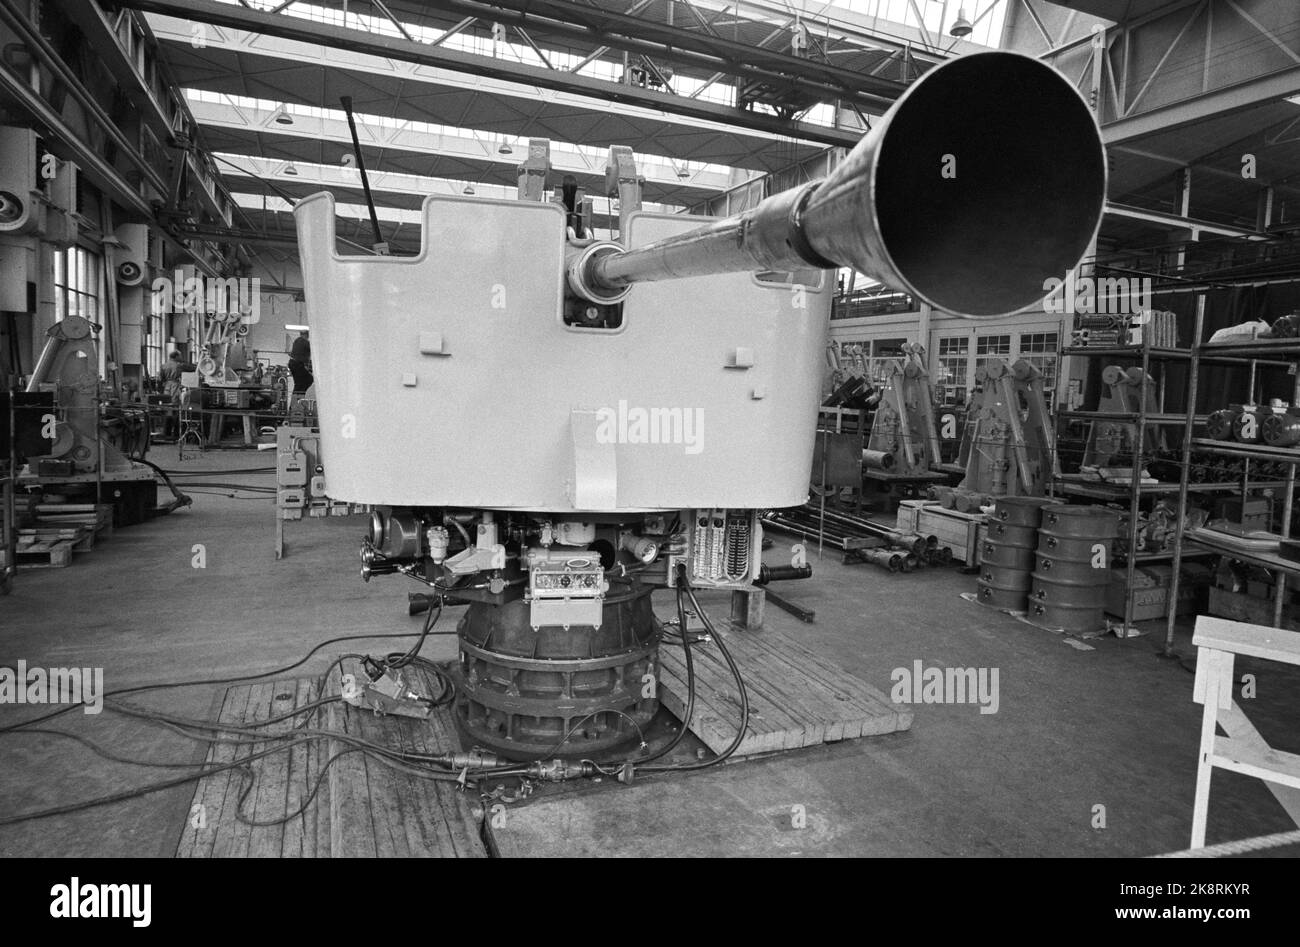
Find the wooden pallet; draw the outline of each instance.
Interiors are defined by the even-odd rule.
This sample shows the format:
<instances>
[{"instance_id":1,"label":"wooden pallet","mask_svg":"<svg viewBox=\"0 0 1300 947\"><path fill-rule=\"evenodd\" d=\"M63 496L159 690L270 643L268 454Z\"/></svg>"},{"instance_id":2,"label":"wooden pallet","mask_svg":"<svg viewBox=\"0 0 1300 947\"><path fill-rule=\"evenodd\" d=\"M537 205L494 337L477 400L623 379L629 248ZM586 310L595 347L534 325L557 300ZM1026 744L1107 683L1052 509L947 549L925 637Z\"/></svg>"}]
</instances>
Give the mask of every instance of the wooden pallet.
<instances>
[{"instance_id":1,"label":"wooden pallet","mask_svg":"<svg viewBox=\"0 0 1300 947\"><path fill-rule=\"evenodd\" d=\"M68 539L34 542L17 546L15 550L15 560L20 569L61 568L71 564L74 542Z\"/></svg>"},{"instance_id":2,"label":"wooden pallet","mask_svg":"<svg viewBox=\"0 0 1300 947\"><path fill-rule=\"evenodd\" d=\"M34 527L38 530L59 529L81 529L90 535L81 539L76 551L84 551L92 548L97 538L107 538L113 534L113 504L76 504L72 505L56 504L36 504L31 508L35 515Z\"/></svg>"},{"instance_id":3,"label":"wooden pallet","mask_svg":"<svg viewBox=\"0 0 1300 947\"><path fill-rule=\"evenodd\" d=\"M382 856L485 857L472 799L450 783L427 780L400 772L358 752L346 752L325 769L325 762L351 748L339 740L320 738L249 763L251 782L234 769L203 779L197 785L188 822L177 847L177 857L331 857ZM430 753L458 749L449 708L440 708L426 720L394 716L380 717L337 702L318 711L311 728L342 731L391 747ZM269 719L317 699L316 679L306 678L228 688L218 720L236 726ZM209 763L225 763L250 755L249 745L215 744L208 756ZM239 811L250 822L274 821L302 807L319 782L318 790L301 814L277 826L252 826L235 815L241 794L247 790ZM436 694L437 684L417 677L416 687ZM285 731L302 717L268 726L267 731ZM338 671L332 675L332 691L337 694ZM204 813L203 826L195 825L197 811Z\"/></svg>"},{"instance_id":4,"label":"wooden pallet","mask_svg":"<svg viewBox=\"0 0 1300 947\"><path fill-rule=\"evenodd\" d=\"M886 695L821 658L792 635L775 628L742 631L719 628L745 682L750 709L748 734L734 753L738 756L785 750L906 730L911 726L913 715L909 707L892 704ZM735 681L715 644L705 644L692 648L696 682L696 703L689 729L715 753L721 753L736 738L740 707ZM660 700L679 720L684 716L688 692L684 657L679 646L664 644L660 650Z\"/></svg>"},{"instance_id":5,"label":"wooden pallet","mask_svg":"<svg viewBox=\"0 0 1300 947\"><path fill-rule=\"evenodd\" d=\"M93 529L82 527L61 527L39 526L38 527L18 529L18 542L20 546L41 543L52 543L65 540L72 543L75 552L87 551L93 548L95 537Z\"/></svg>"}]
</instances>

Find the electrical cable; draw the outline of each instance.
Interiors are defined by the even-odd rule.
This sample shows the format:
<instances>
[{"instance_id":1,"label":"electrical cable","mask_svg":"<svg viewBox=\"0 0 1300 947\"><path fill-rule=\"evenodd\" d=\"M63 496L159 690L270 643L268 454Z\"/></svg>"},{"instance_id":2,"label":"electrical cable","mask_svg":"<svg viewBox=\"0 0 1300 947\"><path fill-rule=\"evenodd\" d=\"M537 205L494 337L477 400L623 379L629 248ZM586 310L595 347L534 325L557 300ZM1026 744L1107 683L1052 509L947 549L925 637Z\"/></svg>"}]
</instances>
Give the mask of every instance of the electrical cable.
<instances>
[{"instance_id":1,"label":"electrical cable","mask_svg":"<svg viewBox=\"0 0 1300 947\"><path fill-rule=\"evenodd\" d=\"M649 756L638 761L641 766L669 755L680 744L689 728L690 722L693 716L696 697L696 683L691 636L686 629L686 613L684 601L685 596L680 579L684 574L684 567L679 566L679 583L676 590L676 601L679 626L683 632L681 639L687 676L687 702L681 724L673 739L664 747Z\"/></svg>"},{"instance_id":2,"label":"electrical cable","mask_svg":"<svg viewBox=\"0 0 1300 947\"><path fill-rule=\"evenodd\" d=\"M413 637L419 633L405 632L395 632L340 636L322 641L309 650L301 659L286 666L257 674L220 678L212 678L148 684L106 692L103 697L115 697L125 694L194 686L240 683L280 675L300 667L326 646L345 641ZM0 735L29 725L46 721L78 708L82 704L72 703L50 713L0 728Z\"/></svg>"},{"instance_id":3,"label":"electrical cable","mask_svg":"<svg viewBox=\"0 0 1300 947\"><path fill-rule=\"evenodd\" d=\"M114 762L145 767L166 768L192 768L202 766L202 763L185 763L144 760L116 755L88 739L67 731L46 728L35 727L12 731L17 734L34 734L67 738L79 743L97 755Z\"/></svg>"},{"instance_id":4,"label":"electrical cable","mask_svg":"<svg viewBox=\"0 0 1300 947\"><path fill-rule=\"evenodd\" d=\"M557 744L543 754L542 759L550 759L572 736L584 723L601 713L613 713L628 720L636 730L641 745L645 747L646 743L642 729L635 719L625 712L617 708L601 708L585 715L572 725Z\"/></svg>"},{"instance_id":5,"label":"electrical cable","mask_svg":"<svg viewBox=\"0 0 1300 947\"><path fill-rule=\"evenodd\" d=\"M260 494L249 496L236 496L235 492L219 490L200 490L191 491L195 494L200 495L218 496L235 500L269 502L273 497Z\"/></svg>"},{"instance_id":6,"label":"electrical cable","mask_svg":"<svg viewBox=\"0 0 1300 947\"><path fill-rule=\"evenodd\" d=\"M266 467L221 469L194 470L177 470L156 468L162 473L178 477L258 473L274 473L277 468L273 466Z\"/></svg>"},{"instance_id":7,"label":"electrical cable","mask_svg":"<svg viewBox=\"0 0 1300 947\"><path fill-rule=\"evenodd\" d=\"M145 796L157 792L194 782L207 776L233 769L277 752L282 752L287 746L278 746L269 748L238 760L205 768L199 772L162 781L81 802L52 807L12 816L0 817L0 826L9 825L79 812L98 807Z\"/></svg>"},{"instance_id":8,"label":"electrical cable","mask_svg":"<svg viewBox=\"0 0 1300 947\"><path fill-rule=\"evenodd\" d=\"M436 607L428 610L419 638L412 648L404 654L397 652L391 653L385 657L385 665L390 668L400 668L406 666L416 657L423 646L428 636L433 630L443 611L443 598L440 594Z\"/></svg>"},{"instance_id":9,"label":"electrical cable","mask_svg":"<svg viewBox=\"0 0 1300 947\"><path fill-rule=\"evenodd\" d=\"M260 484L247 484L228 481L192 481L185 484L187 488L200 487L223 488L270 493L275 493L278 487Z\"/></svg>"},{"instance_id":10,"label":"electrical cable","mask_svg":"<svg viewBox=\"0 0 1300 947\"><path fill-rule=\"evenodd\" d=\"M166 472L162 468L150 461L140 457L139 462L151 468L157 475L161 476L164 482L174 497L174 501L170 504L159 508L158 512L165 515L183 506L190 506L192 502L191 498L179 490Z\"/></svg>"},{"instance_id":11,"label":"electrical cable","mask_svg":"<svg viewBox=\"0 0 1300 947\"><path fill-rule=\"evenodd\" d=\"M357 738L347 739L350 735L326 730L322 735L307 737L290 733L291 741L255 752L235 760L213 766L205 764L172 764L200 766L202 771L83 801L0 818L0 826L71 814L140 797L173 788L233 769L240 769L252 776L247 764L274 754L292 749L313 739L328 738L356 744L350 749L334 755L321 770L323 775L334 761L349 752L364 752L385 764L419 777L437 781L460 782L460 778L450 773L410 766L391 752L377 752L382 748ZM251 787L249 783L239 797L241 806ZM51 731L64 736L70 736L81 742L88 742L62 731ZM316 786L304 807L313 799L320 784L319 777ZM301 810L285 817L283 821L288 821L301 814ZM246 821L237 811L236 816L242 821ZM168 765L164 764L137 764L142 765Z\"/></svg>"},{"instance_id":12,"label":"electrical cable","mask_svg":"<svg viewBox=\"0 0 1300 947\"><path fill-rule=\"evenodd\" d=\"M697 599L686 578L684 565L679 563L679 586L683 586L697 614L716 643L737 685L741 711L739 728L730 745L719 755L709 760L697 763L662 766L633 766L638 770L647 772L691 771L704 769L720 764L732 756L745 738L748 728L750 711L747 691L741 673L723 639L718 634Z\"/></svg>"}]
</instances>

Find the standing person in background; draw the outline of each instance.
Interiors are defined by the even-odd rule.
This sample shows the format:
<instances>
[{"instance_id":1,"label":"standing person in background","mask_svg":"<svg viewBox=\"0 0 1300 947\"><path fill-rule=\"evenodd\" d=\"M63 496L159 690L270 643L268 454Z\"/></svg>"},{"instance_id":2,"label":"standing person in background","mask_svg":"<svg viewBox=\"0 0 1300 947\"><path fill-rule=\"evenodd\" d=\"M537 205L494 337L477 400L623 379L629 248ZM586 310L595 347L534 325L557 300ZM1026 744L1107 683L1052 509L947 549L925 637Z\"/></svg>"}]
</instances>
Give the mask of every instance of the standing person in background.
<instances>
[{"instance_id":1,"label":"standing person in background","mask_svg":"<svg viewBox=\"0 0 1300 947\"><path fill-rule=\"evenodd\" d=\"M174 431L179 432L179 419L177 413L181 399L182 387L181 379L182 371L181 357L179 351L172 351L167 362L160 368L159 377L163 386L163 393L167 399L168 408L164 421L163 437L168 437Z\"/></svg>"},{"instance_id":2,"label":"standing person in background","mask_svg":"<svg viewBox=\"0 0 1300 947\"><path fill-rule=\"evenodd\" d=\"M291 414L298 402L314 383L314 377L310 369L311 350L307 330L302 330L292 344L288 365L293 385L289 403L289 411Z\"/></svg>"}]
</instances>

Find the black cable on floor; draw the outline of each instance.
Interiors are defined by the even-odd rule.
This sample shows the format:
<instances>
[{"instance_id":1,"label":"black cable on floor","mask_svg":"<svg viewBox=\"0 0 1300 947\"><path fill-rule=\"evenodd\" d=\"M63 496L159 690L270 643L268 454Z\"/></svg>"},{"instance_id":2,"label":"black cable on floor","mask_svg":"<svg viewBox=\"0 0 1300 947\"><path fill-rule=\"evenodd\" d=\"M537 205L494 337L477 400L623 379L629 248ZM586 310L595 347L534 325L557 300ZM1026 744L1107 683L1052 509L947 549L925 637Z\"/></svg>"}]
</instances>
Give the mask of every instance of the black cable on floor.
<instances>
[{"instance_id":1,"label":"black cable on floor","mask_svg":"<svg viewBox=\"0 0 1300 947\"><path fill-rule=\"evenodd\" d=\"M126 694L183 687L240 683L280 675L300 667L326 646L340 642L361 640L416 637L419 633L404 632L400 633L381 633L340 636L322 641L311 649L299 660L283 667L257 674L220 678L213 678L139 685L107 692L103 696L107 698ZM44 722L76 709L83 704L75 703L64 706L53 712L0 728L1 735L29 725Z\"/></svg>"}]
</instances>

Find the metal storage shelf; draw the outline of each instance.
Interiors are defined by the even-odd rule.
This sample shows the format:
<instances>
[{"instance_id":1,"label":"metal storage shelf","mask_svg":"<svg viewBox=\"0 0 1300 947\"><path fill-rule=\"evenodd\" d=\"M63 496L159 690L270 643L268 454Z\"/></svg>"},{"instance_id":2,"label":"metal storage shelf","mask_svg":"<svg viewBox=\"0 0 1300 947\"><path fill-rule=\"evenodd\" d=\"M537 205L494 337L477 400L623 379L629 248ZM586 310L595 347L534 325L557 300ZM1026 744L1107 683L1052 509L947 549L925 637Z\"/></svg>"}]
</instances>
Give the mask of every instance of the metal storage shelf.
<instances>
[{"instance_id":1,"label":"metal storage shelf","mask_svg":"<svg viewBox=\"0 0 1300 947\"><path fill-rule=\"evenodd\" d=\"M1063 410L1058 412L1058 416L1071 418L1136 422L1143 416L1138 413L1092 411L1082 410ZM1186 416L1182 414L1164 413L1150 413L1145 415L1145 422L1155 424L1185 424ZM1196 418L1196 424L1204 424L1208 420L1207 416L1201 415Z\"/></svg>"},{"instance_id":2,"label":"metal storage shelf","mask_svg":"<svg viewBox=\"0 0 1300 947\"><path fill-rule=\"evenodd\" d=\"M1171 602L1177 602L1180 566L1185 545L1192 545L1278 571L1273 604L1273 625L1280 628L1289 576L1300 575L1300 564L1273 553L1258 553L1243 551L1225 540L1221 542L1199 529L1194 536L1185 533L1188 496L1195 486L1189 482L1191 459L1194 450L1244 458L1242 477L1236 484L1244 501L1249 490L1276 484L1251 480L1251 461L1280 462L1287 464L1287 477L1282 483L1281 539L1290 539L1297 466L1300 462L1300 450L1213 440L1194 436L1195 418L1189 415L1185 423L1171 584L1169 593ZM1258 367L1277 365L1294 367L1300 357L1300 338L1210 344L1199 342L1193 345L1188 377L1187 405L1194 411L1197 400L1200 362L1229 363L1240 359L1249 369L1246 403L1255 401ZM1197 298L1193 339L1200 340L1204 333L1206 297L1201 293ZM1172 656L1177 608L1171 608L1167 619L1164 653ZM1300 404L1300 375L1297 375L1291 402Z\"/></svg>"},{"instance_id":3,"label":"metal storage shelf","mask_svg":"<svg viewBox=\"0 0 1300 947\"><path fill-rule=\"evenodd\" d=\"M1061 349L1062 356L1071 356L1133 358L1141 358L1145 354L1151 358L1175 360L1191 357L1191 351L1186 349L1150 347L1138 344L1139 345L1091 346L1069 346Z\"/></svg>"},{"instance_id":4,"label":"metal storage shelf","mask_svg":"<svg viewBox=\"0 0 1300 947\"><path fill-rule=\"evenodd\" d=\"M12 581L12 577L16 572L16 543L17 529L14 492L15 488L14 478L7 470L0 474L0 523L3 527L3 532L0 536L0 553L3 557L3 565L0 565L0 595L8 594Z\"/></svg>"},{"instance_id":5,"label":"metal storage shelf","mask_svg":"<svg viewBox=\"0 0 1300 947\"><path fill-rule=\"evenodd\" d=\"M1132 624L1138 562L1155 560L1163 554L1144 554L1151 557L1146 559L1138 552L1139 512L1143 498L1175 493L1180 488L1168 483L1142 483L1139 477L1131 478L1127 484L1085 479L1077 475L1063 475L1058 472L1053 479L1052 492L1085 497L1106 502L1128 502L1128 526L1127 543L1120 557L1126 569L1126 582L1124 623L1126 627ZM1142 396L1140 412L1058 410L1055 414L1057 425L1064 419L1123 422L1136 426L1132 464L1134 472L1140 472L1146 464L1145 449L1148 425L1161 426L1188 423L1188 415L1164 412L1164 387L1162 378L1158 401L1159 411L1147 411L1146 395ZM1152 362L1188 362L1194 364L1195 354L1192 350L1140 345L1106 346L1070 346L1062 349L1062 355L1088 358L1129 359L1139 361L1143 374L1149 376ZM1197 485L1205 492L1222 489L1220 484Z\"/></svg>"},{"instance_id":6,"label":"metal storage shelf","mask_svg":"<svg viewBox=\"0 0 1300 947\"><path fill-rule=\"evenodd\" d=\"M1210 452L1235 456L1239 456L1271 462L1279 462L1293 464L1300 463L1300 448L1280 448L1263 445L1255 445L1238 442L1229 442L1203 438L1195 438L1192 442L1196 448Z\"/></svg>"},{"instance_id":7,"label":"metal storage shelf","mask_svg":"<svg viewBox=\"0 0 1300 947\"><path fill-rule=\"evenodd\" d=\"M1138 553L1135 557L1134 561L1140 565L1145 563L1158 562L1166 562L1170 561L1174 558L1174 554L1171 550L1166 552L1150 553ZM1215 554L1207 550L1199 552L1183 552L1183 558L1193 557L1197 558Z\"/></svg>"},{"instance_id":8,"label":"metal storage shelf","mask_svg":"<svg viewBox=\"0 0 1300 947\"><path fill-rule=\"evenodd\" d=\"M1287 353L1285 345L1263 346L1264 342L1289 342L1300 350L1297 340L1262 340L1252 345L1234 344L1219 344L1212 346L1202 346L1200 351L1195 353L1199 361L1220 364L1248 364L1253 361L1268 364L1284 365L1289 363L1268 359ZM1194 353L1190 350L1136 346L1072 346L1061 349L1062 356L1105 357L1127 359L1141 359L1145 356L1148 360L1163 361L1191 360Z\"/></svg>"},{"instance_id":9,"label":"metal storage shelf","mask_svg":"<svg viewBox=\"0 0 1300 947\"><path fill-rule=\"evenodd\" d=\"M1115 500L1122 499L1131 493L1132 487L1130 483L1104 481L1081 479L1070 479L1073 475L1064 475L1058 481L1058 487L1064 492L1082 496L1093 496L1100 499ZM1240 489L1239 483L1200 483L1187 485L1189 492L1201 493L1232 492ZM1139 490L1142 495L1173 495L1179 492L1180 487L1179 483L1159 483L1139 484ZM1270 481L1255 484L1260 487L1277 487L1285 485L1285 481Z\"/></svg>"},{"instance_id":10,"label":"metal storage shelf","mask_svg":"<svg viewBox=\"0 0 1300 947\"><path fill-rule=\"evenodd\" d=\"M1187 542L1242 561L1272 569L1282 570L1290 574L1300 575L1300 562L1284 558L1277 553L1252 552L1243 550L1227 541L1218 541L1206 535L1207 531L1202 529L1186 538Z\"/></svg>"},{"instance_id":11,"label":"metal storage shelf","mask_svg":"<svg viewBox=\"0 0 1300 947\"><path fill-rule=\"evenodd\" d=\"M1232 342L1206 343L1200 346L1201 354L1213 357L1225 357L1259 361L1278 356L1300 357L1300 339L1258 339L1253 341L1237 343Z\"/></svg>"}]
</instances>

